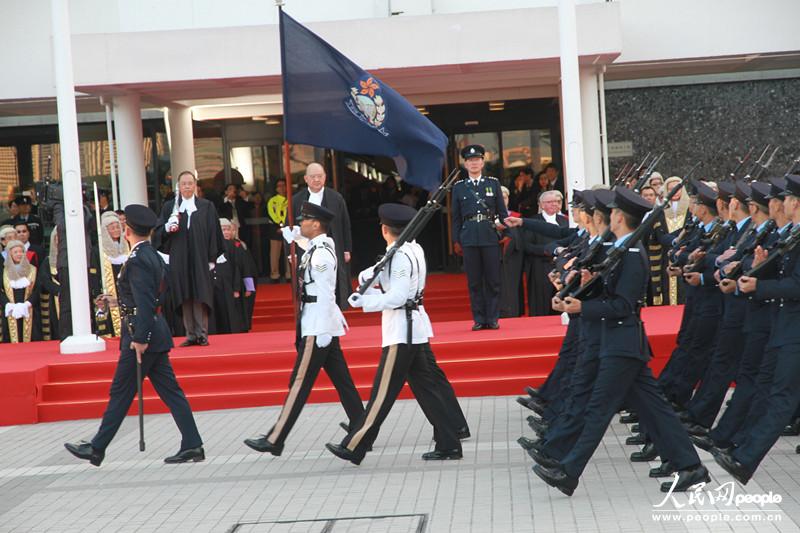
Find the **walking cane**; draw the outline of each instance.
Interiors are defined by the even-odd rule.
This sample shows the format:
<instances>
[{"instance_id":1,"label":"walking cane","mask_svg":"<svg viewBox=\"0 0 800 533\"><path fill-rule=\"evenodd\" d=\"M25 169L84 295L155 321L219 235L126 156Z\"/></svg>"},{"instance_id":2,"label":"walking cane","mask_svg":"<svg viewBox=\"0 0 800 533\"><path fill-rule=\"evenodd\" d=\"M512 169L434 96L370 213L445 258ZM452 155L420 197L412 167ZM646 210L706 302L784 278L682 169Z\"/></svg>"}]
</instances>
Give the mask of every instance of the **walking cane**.
<instances>
[{"instance_id":1,"label":"walking cane","mask_svg":"<svg viewBox=\"0 0 800 533\"><path fill-rule=\"evenodd\" d=\"M144 428L143 414L144 414L142 366L140 356L137 352L136 357L137 388L138 400L138 410L139 432L139 446L140 452L145 451Z\"/></svg>"}]
</instances>

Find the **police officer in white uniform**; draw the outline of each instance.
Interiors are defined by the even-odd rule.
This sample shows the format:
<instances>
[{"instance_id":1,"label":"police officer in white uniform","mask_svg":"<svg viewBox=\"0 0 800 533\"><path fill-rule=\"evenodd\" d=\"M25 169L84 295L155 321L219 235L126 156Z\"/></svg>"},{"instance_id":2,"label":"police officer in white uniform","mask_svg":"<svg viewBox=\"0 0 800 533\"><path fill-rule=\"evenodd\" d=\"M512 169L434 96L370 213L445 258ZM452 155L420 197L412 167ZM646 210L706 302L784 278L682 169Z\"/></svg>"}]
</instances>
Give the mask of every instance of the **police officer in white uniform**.
<instances>
[{"instance_id":1,"label":"police officer in white uniform","mask_svg":"<svg viewBox=\"0 0 800 533\"><path fill-rule=\"evenodd\" d=\"M339 339L345 332L346 323L343 314L336 304L335 295L337 279L337 259L334 241L325 233L335 214L328 209L306 201L301 208L301 224L299 228L285 228L284 236L289 240L295 240L305 251L298 269L300 310L299 327L297 343L298 355L289 385L289 391L277 421L267 434L244 441L247 446L259 452L268 452L276 456L282 455L285 440L305 404L321 368L325 370L336 389L352 426L361 418L364 409L341 350Z\"/></svg>"},{"instance_id":2,"label":"police officer in white uniform","mask_svg":"<svg viewBox=\"0 0 800 533\"><path fill-rule=\"evenodd\" d=\"M382 354L365 414L357 423L350 425L348 434L340 444L327 443L326 447L334 454L357 465L362 461L377 435L381 426L407 379L423 410L433 425L436 442L435 450L421 456L426 460L461 459L462 451L455 423L447 414L444 401L437 389L433 373L423 349L433 335L430 320L422 304L422 296L425 284L426 266L423 249L414 241L402 244L385 269L380 272L374 285L363 295L356 292L347 300L354 307L363 307L365 312L382 312ZM416 212L413 208L399 204L382 204L379 209L382 233L390 249L405 226L412 220ZM362 283L372 277L372 267L358 275Z\"/></svg>"}]
</instances>

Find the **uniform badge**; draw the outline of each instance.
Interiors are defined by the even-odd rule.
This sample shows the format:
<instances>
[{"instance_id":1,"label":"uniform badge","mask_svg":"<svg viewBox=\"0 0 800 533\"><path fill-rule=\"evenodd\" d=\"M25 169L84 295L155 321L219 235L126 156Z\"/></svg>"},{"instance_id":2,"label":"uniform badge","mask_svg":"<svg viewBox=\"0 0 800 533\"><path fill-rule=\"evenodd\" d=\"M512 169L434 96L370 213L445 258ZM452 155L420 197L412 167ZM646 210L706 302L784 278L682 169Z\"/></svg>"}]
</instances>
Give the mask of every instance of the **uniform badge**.
<instances>
[{"instance_id":1,"label":"uniform badge","mask_svg":"<svg viewBox=\"0 0 800 533\"><path fill-rule=\"evenodd\" d=\"M494 195L493 191L491 187L486 187L486 196L490 197L494 196Z\"/></svg>"},{"instance_id":2,"label":"uniform badge","mask_svg":"<svg viewBox=\"0 0 800 533\"><path fill-rule=\"evenodd\" d=\"M386 137L390 134L383 125L386 119L386 115L387 111L385 102L381 95L381 88L375 78L370 76L358 81L358 87L351 87L350 93L350 97L344 100L344 104L351 113L364 123L374 129L382 135Z\"/></svg>"}]
</instances>

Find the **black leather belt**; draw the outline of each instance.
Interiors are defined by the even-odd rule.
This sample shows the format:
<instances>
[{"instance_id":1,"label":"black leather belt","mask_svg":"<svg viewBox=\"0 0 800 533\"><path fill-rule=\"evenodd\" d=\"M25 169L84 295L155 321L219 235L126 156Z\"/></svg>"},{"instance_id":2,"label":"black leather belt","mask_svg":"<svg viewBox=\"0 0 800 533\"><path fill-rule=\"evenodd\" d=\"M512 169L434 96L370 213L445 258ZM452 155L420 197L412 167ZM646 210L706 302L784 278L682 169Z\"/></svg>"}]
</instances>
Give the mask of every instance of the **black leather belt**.
<instances>
[{"instance_id":1,"label":"black leather belt","mask_svg":"<svg viewBox=\"0 0 800 533\"><path fill-rule=\"evenodd\" d=\"M486 221L490 221L493 219L487 215L481 214L477 214L479 215L474 215L466 217L464 221L475 221L479 222Z\"/></svg>"},{"instance_id":2,"label":"black leather belt","mask_svg":"<svg viewBox=\"0 0 800 533\"><path fill-rule=\"evenodd\" d=\"M317 296L311 295L303 295L300 300L304 303L316 303L317 301Z\"/></svg>"}]
</instances>

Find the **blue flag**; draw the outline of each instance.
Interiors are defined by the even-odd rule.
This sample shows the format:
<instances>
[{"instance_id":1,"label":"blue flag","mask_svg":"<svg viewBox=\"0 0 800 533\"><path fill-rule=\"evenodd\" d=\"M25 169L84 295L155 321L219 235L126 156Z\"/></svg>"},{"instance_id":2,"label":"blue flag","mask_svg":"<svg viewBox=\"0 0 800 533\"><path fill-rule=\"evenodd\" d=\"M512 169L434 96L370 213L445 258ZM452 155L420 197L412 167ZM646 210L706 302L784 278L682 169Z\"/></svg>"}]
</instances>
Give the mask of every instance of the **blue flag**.
<instances>
[{"instance_id":1,"label":"blue flag","mask_svg":"<svg viewBox=\"0 0 800 533\"><path fill-rule=\"evenodd\" d=\"M323 40L280 10L281 51L285 141L292 143L305 144L362 154L388 156L394 159L399 173L405 181L430 191L435 190L441 181L441 171L446 151L448 137L409 102L390 87L355 64Z\"/></svg>"}]
</instances>

